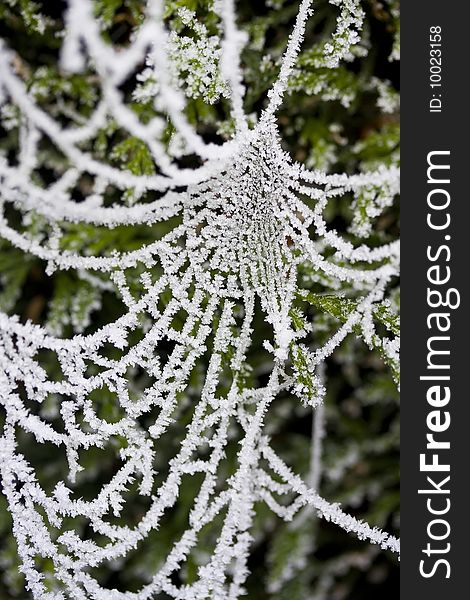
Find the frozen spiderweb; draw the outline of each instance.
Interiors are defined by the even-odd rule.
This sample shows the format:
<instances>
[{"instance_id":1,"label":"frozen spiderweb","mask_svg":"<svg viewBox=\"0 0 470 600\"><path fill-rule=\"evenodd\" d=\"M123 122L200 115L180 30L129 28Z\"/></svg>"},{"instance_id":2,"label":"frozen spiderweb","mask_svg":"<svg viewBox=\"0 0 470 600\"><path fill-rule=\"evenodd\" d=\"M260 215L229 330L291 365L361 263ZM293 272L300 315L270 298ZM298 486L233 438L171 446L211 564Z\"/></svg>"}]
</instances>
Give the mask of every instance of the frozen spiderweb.
<instances>
[{"instance_id":1,"label":"frozen spiderweb","mask_svg":"<svg viewBox=\"0 0 470 600\"><path fill-rule=\"evenodd\" d=\"M375 247L355 246L327 226L323 213L330 200L346 193L376 195L375 215L391 204L398 190L398 171L393 167L351 176L322 174L297 165L281 148L276 119L300 46L311 7L309 0L303 0L265 110L254 126L243 112L244 83L239 59L246 37L237 27L233 0L221 0L213 6L221 25L220 49L203 42L216 53L208 58L209 71L217 62L221 74L215 88L230 102L234 133L225 144L207 143L185 117L185 97L173 58L178 40L165 29L162 2L148 0L145 17L127 48L118 51L103 41L90 0L69 0L61 58L64 71L94 70L102 93L88 122L65 126L37 104L15 68L15 55L3 43L0 53L0 97L18 110L21 132L16 163L0 156L1 200L0 235L15 247L46 262L48 271L75 269L94 284L116 288L126 308L122 317L91 334L63 339L34 324L0 313L1 366L0 385L6 420L0 447L2 478L27 585L36 599L151 599L162 593L178 599L237 598L244 594L255 502L265 502L281 519L290 520L306 506L355 536L399 553L398 539L349 515L318 494L319 439L317 443L315 472L308 485L273 451L263 426L270 405L280 393L290 392L320 411L326 384L318 369L348 334L360 331L369 346L379 348L392 363L397 361L398 338L379 338L374 327L374 314L383 303L387 286L398 273L398 243ZM94 567L124 558L156 532L177 501L183 476L202 474L184 533L168 549L167 556L138 593L104 589L91 572ZM296 274L300 263L309 263L318 280L346 284L360 296L334 335L314 352L301 342L309 327L294 327L291 308L300 291ZM104 228L175 222L160 238L125 252L82 254L62 244L68 223ZM154 174L137 175L97 159L86 146L110 120L146 145L158 170ZM177 417L194 368L208 352L207 373L180 445L163 478L156 472L155 457ZM36 444L50 443L65 453L69 474L46 492L16 440L19 428L32 435ZM77 497L73 488L85 471L80 455L89 448L118 447L120 467L91 500ZM273 365L265 386L253 388L244 383L258 302L273 333L265 345ZM347 56L358 39L362 16L358 1L335 1L341 10L336 32L325 50L325 62L333 65ZM154 77L152 94L157 116L144 122L127 104L121 86L146 63L146 82ZM180 585L174 580L197 545L202 529L221 516L218 540L192 584ZM47 138L64 157L67 167L54 184L41 187L33 177L42 138ZM138 494L149 499L145 509L133 526L119 520L130 489L136 486ZM224 479L224 457L234 422L242 430L235 471ZM105 386L114 396L120 412L117 420L102 418L92 398ZM59 398L60 430L34 409L52 395ZM44 225L36 235L8 220L7 208L12 205L26 220L39 217ZM51 379L37 357L46 352L55 356L63 377ZM143 392L134 395L128 373L141 368L151 381ZM170 153L160 137L168 119L172 123L180 150ZM94 182L85 200L77 203L72 192L84 173ZM287 365L299 352L310 377L307 383ZM104 203L104 192L110 185L122 197L132 191L131 202ZM36 558L49 560L56 586L46 585ZM128 269L138 269L143 293L136 297L128 280ZM197 167L184 167L177 161L177 154L199 156ZM82 540L73 523L80 517L93 534ZM225 393L220 393L221 377L228 370L232 376ZM121 351L121 358L109 358L104 350L110 344ZM142 426L143 415L156 415L150 428ZM173 326L175 315L185 315L181 329ZM143 332L136 342L132 335L138 328Z\"/></svg>"}]
</instances>

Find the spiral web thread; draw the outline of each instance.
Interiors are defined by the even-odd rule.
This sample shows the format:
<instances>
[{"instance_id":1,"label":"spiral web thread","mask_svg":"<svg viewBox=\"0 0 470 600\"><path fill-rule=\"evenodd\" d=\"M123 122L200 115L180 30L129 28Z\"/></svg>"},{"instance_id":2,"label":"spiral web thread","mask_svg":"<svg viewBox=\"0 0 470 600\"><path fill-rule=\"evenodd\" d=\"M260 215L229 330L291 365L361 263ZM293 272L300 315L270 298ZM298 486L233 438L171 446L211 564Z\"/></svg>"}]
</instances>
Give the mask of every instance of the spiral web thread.
<instances>
[{"instance_id":1,"label":"spiral web thread","mask_svg":"<svg viewBox=\"0 0 470 600\"><path fill-rule=\"evenodd\" d=\"M255 502L263 502L282 519L290 520L306 506L348 532L390 551L399 552L399 540L349 515L317 494L322 436L315 438L315 467L308 486L273 450L263 428L265 416L276 396L289 391L309 403L318 413L317 431L322 429L324 381L318 374L324 362L349 333L360 331L369 346L378 343L372 319L390 281L398 275L398 243L355 247L326 224L323 213L331 198L380 189L381 208L391 204L398 191L398 173L394 166L356 175L325 175L296 164L281 148L275 120L300 48L311 6L309 0L303 0L266 108L255 126L250 128L243 107L244 86L239 58L246 37L237 29L233 0L222 0L215 5L222 27L220 68L228 93L236 133L224 145L207 144L184 117L185 96L172 78L168 55L169 40L159 0L148 0L145 18L129 46L118 51L102 40L90 0L69 0L61 62L64 71L79 72L91 64L100 83L101 97L89 121L79 126L63 126L37 104L15 70L15 55L3 43L0 52L0 87L2 99L16 106L21 116L20 144L16 165L0 158L1 200L0 235L15 247L46 262L48 271L75 269L99 285L94 272L106 273L127 307L123 317L91 334L62 339L33 324L0 313L1 365L1 397L7 418L1 442L1 474L27 585L36 599L151 599L162 593L177 599L238 598L244 592ZM286 367L289 356L305 332L294 329L290 311L298 289L296 273L299 263L309 263L318 281L348 284L361 298L333 336L314 352L303 347L315 390L307 395ZM89 569L125 556L140 545L176 504L183 476L203 474L191 511L187 529L168 551L166 559L138 593L103 589ZM159 239L129 252L92 256L61 248L64 223L87 224L103 228L162 223L178 216L177 224ZM98 160L83 148L109 120L146 144L159 171L154 175L135 175ZM154 462L161 441L175 420L193 368L207 351L211 352L203 386L177 454L171 459L166 477L158 482ZM90 501L74 497L74 483L81 473L80 452L92 447L105 448L118 438L127 440L120 451L121 467ZM18 449L16 433L19 428L32 435L38 444L49 442L65 453L69 470L67 482L59 481L49 494L41 486L30 463ZM120 87L142 64L150 51L158 78L158 110L161 116L144 123L126 104ZM243 384L257 301L274 335L264 346L272 355L273 367L265 387L252 389ZM332 64L345 57L356 40L363 16L356 0L335 1L341 12L326 58ZM201 530L219 515L222 524L214 550L192 584L176 585L172 576L180 571L197 543ZM47 187L32 182L40 142L45 137L65 156L68 167L58 180ZM158 139L168 118L190 154L200 157L199 168L181 168ZM110 523L110 515L120 517L128 490L136 481L139 494L150 500L137 525ZM13 227L4 211L11 204L26 217L39 214L49 228L38 237ZM113 423L100 417L89 394L106 386L115 396L122 415ZM222 465L233 422L242 429L236 471L223 482ZM60 409L61 431L34 411L51 394L61 397ZM105 186L134 191L138 201L129 204L102 205ZM51 380L36 358L45 350L56 356L63 378ZM131 392L128 373L142 368L153 381L137 398ZM71 192L84 172L93 178L93 189L83 203L76 203ZM135 299L126 280L126 270L140 266L144 295ZM80 516L102 541L84 540L67 524ZM57 587L48 590L35 557L50 559ZM397 359L398 338L380 340L382 352L392 361ZM232 380L227 394L218 393L221 374L228 360ZM143 428L138 418L157 409L152 427ZM109 359L104 351L106 343L122 350L120 359ZM129 335L145 323L140 341L131 345ZM183 329L172 327L175 314L185 314ZM157 352L162 343L172 348L164 358ZM156 193L152 201L139 201L148 193ZM171 298L165 305L158 302L164 293Z\"/></svg>"}]
</instances>

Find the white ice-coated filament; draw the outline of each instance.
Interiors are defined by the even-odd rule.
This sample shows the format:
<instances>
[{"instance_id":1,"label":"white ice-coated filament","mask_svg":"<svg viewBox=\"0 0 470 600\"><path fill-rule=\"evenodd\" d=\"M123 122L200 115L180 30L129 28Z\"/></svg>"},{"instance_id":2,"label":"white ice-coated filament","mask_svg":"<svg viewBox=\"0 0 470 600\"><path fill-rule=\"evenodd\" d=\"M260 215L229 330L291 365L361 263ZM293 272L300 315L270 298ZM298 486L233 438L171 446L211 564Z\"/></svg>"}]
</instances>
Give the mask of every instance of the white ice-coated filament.
<instances>
[{"instance_id":1,"label":"white ice-coated filament","mask_svg":"<svg viewBox=\"0 0 470 600\"><path fill-rule=\"evenodd\" d=\"M238 598L244 594L255 502L265 502L281 519L290 520L305 506L357 537L399 553L399 540L352 517L317 493L322 470L323 391L312 404L317 411L309 487L276 455L263 431L271 404L279 393L296 392L289 369L294 347L312 324L297 332L292 319L292 308L299 288L297 267L306 264L317 279L336 289L343 283L361 299L330 339L306 354L309 369L321 372L326 360L348 335L361 329L368 345L374 344L373 309L384 299L387 286L398 274L398 243L355 247L325 223L324 212L330 199L381 187L384 206L390 205L398 190L398 169L387 166L368 173L330 175L304 169L282 150L276 121L303 39L312 1L301 0L298 14L266 106L254 128L250 129L245 111L242 52L247 36L238 28L234 0L218 0L213 8L220 21L220 67L236 132L221 146L206 143L185 116L186 97L172 75L168 33L161 0L146 1L145 17L125 50L104 42L90 0L69 0L60 63L67 72L93 71L101 95L87 123L65 126L37 102L15 68L15 55L0 41L0 102L12 104L19 115L20 130L16 162L0 156L0 236L19 251L43 261L48 271L73 270L93 288L117 292L126 308L122 317L94 332L63 339L34 324L0 313L0 399L7 418L0 444L0 471L28 589L36 600L152 600L162 593L177 599ZM189 514L187 527L137 592L110 590L102 586L89 569L125 559L155 533L177 504L184 478L203 475ZM176 222L159 238L125 252L92 253L64 247L63 237L71 223L97 227L98 232L117 227L156 226L171 219ZM156 175L136 175L94 156L88 144L111 122L147 146L156 169ZM154 104L161 113L145 124L126 102L119 86L148 60L152 63L159 81ZM23 451L17 431L25 431L36 444L50 444L64 456L68 476L47 493ZM341 9L330 46L324 48L327 63L348 57L364 18L356 0L335 1ZM82 499L76 492L78 482L87 475L82 455L89 449L115 451L120 466L92 499ZM271 354L272 369L264 388L246 385L258 301L272 334L264 346ZM213 549L191 585L174 584L190 554L196 551L204 527L220 516L221 527ZM201 159L198 168L179 168L159 137L168 119L186 147ZM64 170L55 182L42 187L33 173L39 165L42 138L64 157ZM193 415L165 472L157 473L156 460L180 414L187 409L189 396ZM222 475L226 449L235 428L240 434L236 467L228 480ZM145 507L131 526L121 519L131 490L146 499ZM96 399L107 388L120 416L111 423L101 416ZM62 377L53 380L40 363L43 351L55 356ZM16 227L7 217L11 205L23 216L22 225L40 217L43 228ZM83 174L91 180L86 199L78 204L72 194ZM135 298L126 270L138 267L144 293ZM147 375L149 384L136 396L131 374L140 369ZM191 375L205 361L204 381L196 399ZM397 339L382 341L384 353L396 358ZM81 520L93 534L83 540L72 520ZM104 202L108 185L117 190L119 199L111 204ZM41 557L51 564L47 584L39 566ZM135 192L135 203L128 205L121 201L129 189ZM118 358L109 358L104 350L108 344L119 350ZM45 406L53 399L55 419L48 418ZM152 413L153 423L143 427L142 418ZM142 332L138 342L130 343L136 329ZM173 325L177 316L184 314L182 327ZM147 200L145 192L160 194Z\"/></svg>"}]
</instances>

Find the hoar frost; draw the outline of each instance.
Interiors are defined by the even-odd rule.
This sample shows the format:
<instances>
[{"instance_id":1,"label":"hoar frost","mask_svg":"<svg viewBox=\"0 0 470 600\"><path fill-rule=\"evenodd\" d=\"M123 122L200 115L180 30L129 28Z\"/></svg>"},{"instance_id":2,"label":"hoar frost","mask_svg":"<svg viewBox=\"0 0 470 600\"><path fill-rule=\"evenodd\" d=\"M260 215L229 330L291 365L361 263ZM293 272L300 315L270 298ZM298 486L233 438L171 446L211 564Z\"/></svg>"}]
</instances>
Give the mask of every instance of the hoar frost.
<instances>
[{"instance_id":1,"label":"hoar frost","mask_svg":"<svg viewBox=\"0 0 470 600\"><path fill-rule=\"evenodd\" d=\"M151 599L162 593L179 599L236 598L244 594L255 502L265 502L274 513L288 521L307 507L353 535L394 552L400 552L398 539L349 515L317 493L322 436L315 439L313 480L306 484L274 451L264 430L265 417L277 394L288 391L320 414L316 429L321 432L326 381L321 370L323 363L350 333L362 336L370 347L379 349L396 370L399 337L381 338L376 329L377 318L387 325L394 319L385 300L387 285L398 273L398 243L356 246L328 227L323 214L329 201L348 192L359 210L352 226L356 233L368 236L372 220L391 204L398 190L398 170L391 166L356 175L327 175L295 163L282 149L275 119L296 62L312 3L303 0L267 104L255 126L250 126L243 110L244 83L239 57L247 37L237 29L233 0L220 0L213 5L220 21L220 36L211 35L190 10L180 9L181 32L166 32L162 2L148 0L147 15L127 48L118 51L103 41L90 0L69 0L61 58L64 71L94 70L101 86L101 97L87 122L64 127L39 105L15 69L15 55L2 43L0 55L1 116L8 129L17 114L21 129L17 163L0 156L1 205L13 205L25 220L38 219L37 231L14 226L2 212L0 235L17 249L46 261L49 273L74 269L93 287L117 289L126 310L119 319L91 334L77 334L67 340L57 336L64 326L59 317L49 330L0 313L1 374L0 385L6 420L1 445L1 475L27 584L36 599ZM138 593L104 589L89 569L127 556L153 532L176 503L185 474L203 474L185 530L168 551L166 558ZM311 328L307 322L298 323L292 306L299 294L298 267L307 262L318 279L345 283L358 293L360 299L337 310L341 324L334 335L313 352L302 340ZM81 224L105 228L163 223L177 217L176 225L159 239L125 252L89 255L63 245L69 224ZM158 170L141 175L114 166L82 149L110 122L144 144ZM165 479L159 480L154 461L161 441L176 417L193 368L207 351L211 350L205 381L184 436ZM235 134L223 146L206 142L187 119L184 109L187 97L201 97L210 103L222 97L230 103ZM48 492L42 488L31 465L18 448L16 432L18 428L66 453L68 476ZM117 439L126 440L119 450L120 467L94 498L85 500L74 493L74 484L87 470L80 460L84 450L115 444ZM365 17L357 0L334 0L340 14L331 41L325 44L322 64L330 68L351 57ZM263 345L272 358L272 368L264 388L245 387L257 301L273 334ZM201 530L219 516L222 524L214 549L191 584L176 586L174 578L196 547ZM44 136L66 157L67 167L55 183L41 187L34 177L39 143ZM110 517L122 515L128 490L134 485L149 502L136 526L111 522ZM154 105L157 115L144 123L127 104L120 86L144 64L132 99ZM233 421L243 430L234 474L221 483L221 469ZM100 416L91 398L105 388L115 397L120 417L110 421ZM86 309L76 297L72 303L70 320L78 331L84 331L99 300ZM38 355L46 350L56 356L63 378L54 381L39 364ZM144 393L134 395L126 374L140 367L152 378ZM123 194L133 189L133 203L108 205L103 200L108 185ZM91 177L89 196L77 204L71 192L83 173ZM73 527L73 518L84 517L97 539L81 539ZM135 297L126 270L139 266L144 294ZM56 584L50 590L34 558L48 558ZM232 381L227 394L218 394L222 368L228 360ZM179 166L174 157L197 154L201 164L193 168ZM173 125L173 145L167 148L161 139L167 121ZM158 407L158 413L150 429L142 426L139 418ZM107 343L122 351L120 359L108 358L104 350ZM46 415L60 414L63 428L57 431ZM56 406L39 413L32 408L48 403L54 397ZM185 314L183 328L173 328L174 317ZM143 326L141 339L132 342L132 331ZM392 111L392 100L383 92L380 100ZM140 201L146 191L158 194L152 201ZM158 351L162 344L171 348L165 358ZM198 449L205 446L211 451L198 459ZM165 305L157 301L164 294L170 298Z\"/></svg>"}]
</instances>

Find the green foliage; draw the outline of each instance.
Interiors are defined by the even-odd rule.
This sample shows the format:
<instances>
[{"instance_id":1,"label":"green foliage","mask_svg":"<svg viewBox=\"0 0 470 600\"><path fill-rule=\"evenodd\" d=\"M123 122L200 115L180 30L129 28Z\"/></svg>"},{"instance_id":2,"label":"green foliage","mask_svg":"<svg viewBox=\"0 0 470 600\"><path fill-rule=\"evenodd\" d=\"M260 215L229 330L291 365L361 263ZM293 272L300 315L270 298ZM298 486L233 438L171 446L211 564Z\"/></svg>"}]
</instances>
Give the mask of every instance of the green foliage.
<instances>
[{"instance_id":1,"label":"green foliage","mask_svg":"<svg viewBox=\"0 0 470 600\"><path fill-rule=\"evenodd\" d=\"M0 19L13 20L17 16L18 12L21 18L20 24L24 26L27 32L31 34L38 33L42 34L44 32L45 24L43 16L41 14L41 4L33 0L7 0L0 4Z\"/></svg>"},{"instance_id":2,"label":"green foliage","mask_svg":"<svg viewBox=\"0 0 470 600\"><path fill-rule=\"evenodd\" d=\"M144 142L136 138L130 137L115 146L111 154L112 158L117 159L126 170L136 175L151 175L155 173L154 164L149 150Z\"/></svg>"}]
</instances>

